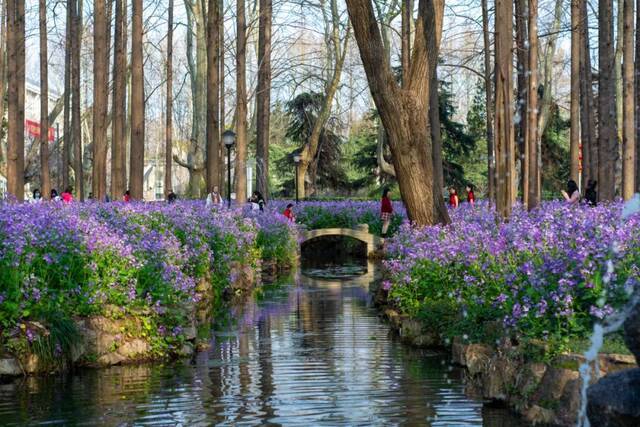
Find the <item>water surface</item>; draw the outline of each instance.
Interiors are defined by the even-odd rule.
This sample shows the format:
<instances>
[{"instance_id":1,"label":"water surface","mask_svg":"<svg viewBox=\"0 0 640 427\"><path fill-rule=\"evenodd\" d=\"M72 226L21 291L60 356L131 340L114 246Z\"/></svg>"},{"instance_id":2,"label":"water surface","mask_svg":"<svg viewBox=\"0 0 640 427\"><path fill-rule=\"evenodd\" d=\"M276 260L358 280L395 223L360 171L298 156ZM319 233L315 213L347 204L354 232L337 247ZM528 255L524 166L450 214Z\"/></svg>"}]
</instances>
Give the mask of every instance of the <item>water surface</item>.
<instances>
[{"instance_id":1,"label":"water surface","mask_svg":"<svg viewBox=\"0 0 640 427\"><path fill-rule=\"evenodd\" d=\"M396 340L371 306L367 284L358 279L328 280L312 279L301 276L282 286L268 288L255 298L233 308L217 322L211 350L197 355L192 361L134 366L121 366L98 370L84 370L71 374L46 378L27 378L0 386L0 425L282 425L365 425L512 426L523 425L504 410L492 408L465 396L461 370L450 365L445 357L407 347ZM351 267L329 274L352 276L356 271Z\"/></svg>"}]
</instances>

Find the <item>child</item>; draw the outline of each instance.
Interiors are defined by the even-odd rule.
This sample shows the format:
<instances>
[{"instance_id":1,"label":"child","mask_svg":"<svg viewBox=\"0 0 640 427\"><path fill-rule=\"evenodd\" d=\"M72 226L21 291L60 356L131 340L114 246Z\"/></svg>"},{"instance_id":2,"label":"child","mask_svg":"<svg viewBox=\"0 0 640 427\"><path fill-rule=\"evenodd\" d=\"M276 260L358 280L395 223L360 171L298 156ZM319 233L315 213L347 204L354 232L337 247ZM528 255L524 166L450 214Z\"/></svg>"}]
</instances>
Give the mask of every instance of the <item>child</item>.
<instances>
[{"instance_id":1,"label":"child","mask_svg":"<svg viewBox=\"0 0 640 427\"><path fill-rule=\"evenodd\" d=\"M61 200L60 196L59 196L57 191L56 189L52 189L50 193L50 200L52 201L56 201L56 202Z\"/></svg>"},{"instance_id":2,"label":"child","mask_svg":"<svg viewBox=\"0 0 640 427\"><path fill-rule=\"evenodd\" d=\"M219 192L219 188L218 186L214 186L213 191L207 195L206 204L206 206L212 206L210 205L221 207L223 206L223 201L221 196Z\"/></svg>"},{"instance_id":3,"label":"child","mask_svg":"<svg viewBox=\"0 0 640 427\"><path fill-rule=\"evenodd\" d=\"M293 207L295 206L291 203L289 203L283 213L284 216L289 219L290 222L295 222L295 217L293 211Z\"/></svg>"},{"instance_id":4,"label":"child","mask_svg":"<svg viewBox=\"0 0 640 427\"><path fill-rule=\"evenodd\" d=\"M124 193L123 197L123 201L126 203L130 202L131 200L130 191L128 190Z\"/></svg>"},{"instance_id":5,"label":"child","mask_svg":"<svg viewBox=\"0 0 640 427\"><path fill-rule=\"evenodd\" d=\"M449 205L453 208L457 208L459 205L459 200L456 189L454 187L450 187L449 191L450 195L449 200Z\"/></svg>"},{"instance_id":6,"label":"child","mask_svg":"<svg viewBox=\"0 0 640 427\"><path fill-rule=\"evenodd\" d=\"M466 187L467 199L468 203L473 207L475 203L475 196L473 190L472 184L468 184Z\"/></svg>"},{"instance_id":7,"label":"child","mask_svg":"<svg viewBox=\"0 0 640 427\"><path fill-rule=\"evenodd\" d=\"M31 201L30 199L30 203L38 203L42 202L42 198L41 193L39 189L35 189L33 192L33 195Z\"/></svg>"},{"instance_id":8,"label":"child","mask_svg":"<svg viewBox=\"0 0 640 427\"><path fill-rule=\"evenodd\" d=\"M393 212L393 207L389 195L390 191L389 188L385 188L383 191L381 202L382 236L384 238L386 238Z\"/></svg>"}]
</instances>

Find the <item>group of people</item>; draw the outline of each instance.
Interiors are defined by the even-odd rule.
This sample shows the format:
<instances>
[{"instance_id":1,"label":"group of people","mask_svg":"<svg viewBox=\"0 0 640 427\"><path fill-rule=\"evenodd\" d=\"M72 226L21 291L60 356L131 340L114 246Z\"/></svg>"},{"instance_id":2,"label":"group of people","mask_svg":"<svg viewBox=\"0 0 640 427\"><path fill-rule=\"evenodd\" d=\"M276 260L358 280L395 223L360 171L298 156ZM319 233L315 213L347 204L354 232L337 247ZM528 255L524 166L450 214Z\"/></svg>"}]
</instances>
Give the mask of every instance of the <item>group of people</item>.
<instances>
[{"instance_id":1,"label":"group of people","mask_svg":"<svg viewBox=\"0 0 640 427\"><path fill-rule=\"evenodd\" d=\"M563 195L565 202L571 205L578 204L582 200L590 206L597 206L597 181L593 180L588 180L583 199L581 196L579 188L577 184L574 180L569 180L567 184L567 190L562 190L561 194Z\"/></svg>"},{"instance_id":2,"label":"group of people","mask_svg":"<svg viewBox=\"0 0 640 427\"><path fill-rule=\"evenodd\" d=\"M61 201L65 203L70 203L74 201L73 192L73 188L69 186L60 195L56 189L52 189L50 193L50 201ZM35 189L32 193L32 198L28 201L31 203L39 203L44 200L39 189ZM171 190L167 195L167 201L170 203L175 202L177 198L176 194ZM132 200L130 191L128 190L123 193L122 200L124 202L129 202ZM94 200L93 192L88 195L88 200ZM109 202L112 200L107 195L104 201Z\"/></svg>"},{"instance_id":3,"label":"group of people","mask_svg":"<svg viewBox=\"0 0 640 427\"><path fill-rule=\"evenodd\" d=\"M458 208L460 204L460 200L457 191L455 187L449 187L449 203L450 207L454 208ZM472 184L467 184L465 188L467 201L472 207L475 203L475 197Z\"/></svg>"}]
</instances>

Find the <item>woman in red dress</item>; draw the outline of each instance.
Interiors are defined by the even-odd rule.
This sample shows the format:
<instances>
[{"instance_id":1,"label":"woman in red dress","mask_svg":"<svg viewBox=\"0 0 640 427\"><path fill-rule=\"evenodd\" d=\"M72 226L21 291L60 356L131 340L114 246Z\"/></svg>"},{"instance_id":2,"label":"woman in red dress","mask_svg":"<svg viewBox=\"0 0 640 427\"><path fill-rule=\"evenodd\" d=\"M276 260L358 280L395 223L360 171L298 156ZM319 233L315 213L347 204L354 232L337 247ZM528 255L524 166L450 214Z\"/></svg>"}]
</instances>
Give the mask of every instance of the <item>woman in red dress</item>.
<instances>
[{"instance_id":1,"label":"woman in red dress","mask_svg":"<svg viewBox=\"0 0 640 427\"><path fill-rule=\"evenodd\" d=\"M383 237L387 237L387 234L393 212L393 207L389 195L390 190L387 188L385 188L382 195L381 204L382 236Z\"/></svg>"},{"instance_id":2,"label":"woman in red dress","mask_svg":"<svg viewBox=\"0 0 640 427\"><path fill-rule=\"evenodd\" d=\"M468 184L466 187L467 199L468 203L473 207L475 203L475 197L472 184Z\"/></svg>"}]
</instances>

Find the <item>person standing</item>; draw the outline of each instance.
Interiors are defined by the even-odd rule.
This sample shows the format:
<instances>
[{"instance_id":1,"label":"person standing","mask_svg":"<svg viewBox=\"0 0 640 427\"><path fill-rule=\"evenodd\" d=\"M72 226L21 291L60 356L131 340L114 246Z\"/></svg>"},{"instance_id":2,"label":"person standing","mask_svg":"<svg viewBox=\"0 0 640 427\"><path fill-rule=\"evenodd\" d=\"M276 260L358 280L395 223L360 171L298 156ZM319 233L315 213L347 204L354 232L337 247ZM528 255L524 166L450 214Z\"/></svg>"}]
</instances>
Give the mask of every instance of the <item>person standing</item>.
<instances>
[{"instance_id":1,"label":"person standing","mask_svg":"<svg viewBox=\"0 0 640 427\"><path fill-rule=\"evenodd\" d=\"M569 180L567 184L567 190L561 192L565 200L569 205L573 205L577 204L580 200L580 193L577 185L574 180Z\"/></svg>"},{"instance_id":2,"label":"person standing","mask_svg":"<svg viewBox=\"0 0 640 427\"><path fill-rule=\"evenodd\" d=\"M65 190L61 195L61 198L64 203L69 203L73 202L73 196L72 191L73 193L73 188L69 186Z\"/></svg>"},{"instance_id":3,"label":"person standing","mask_svg":"<svg viewBox=\"0 0 640 427\"><path fill-rule=\"evenodd\" d=\"M475 204L475 197L472 184L467 184L466 188L467 198L468 203L473 207Z\"/></svg>"},{"instance_id":4,"label":"person standing","mask_svg":"<svg viewBox=\"0 0 640 427\"><path fill-rule=\"evenodd\" d=\"M57 202L61 200L61 199L56 189L52 189L50 193L50 199L51 201L55 201Z\"/></svg>"},{"instance_id":5,"label":"person standing","mask_svg":"<svg viewBox=\"0 0 640 427\"><path fill-rule=\"evenodd\" d=\"M214 186L213 191L207 195L206 204L206 206L210 206L212 205L218 207L222 207L223 205L223 200L219 192L219 188L218 186Z\"/></svg>"},{"instance_id":6,"label":"person standing","mask_svg":"<svg viewBox=\"0 0 640 427\"><path fill-rule=\"evenodd\" d=\"M131 201L130 191L128 189L123 195L123 201L126 202L126 203Z\"/></svg>"},{"instance_id":7,"label":"person standing","mask_svg":"<svg viewBox=\"0 0 640 427\"><path fill-rule=\"evenodd\" d=\"M34 204L42 202L42 197L41 193L39 189L35 189L33 192L31 201L29 202Z\"/></svg>"},{"instance_id":8,"label":"person standing","mask_svg":"<svg viewBox=\"0 0 640 427\"><path fill-rule=\"evenodd\" d=\"M387 237L388 230L393 213L393 206L391 202L389 194L390 192L389 188L385 188L382 195L381 202L381 213L382 227L381 234L383 238Z\"/></svg>"},{"instance_id":9,"label":"person standing","mask_svg":"<svg viewBox=\"0 0 640 427\"><path fill-rule=\"evenodd\" d=\"M283 213L284 216L289 219L290 222L295 222L295 217L293 211L293 207L295 206L291 203L289 203Z\"/></svg>"},{"instance_id":10,"label":"person standing","mask_svg":"<svg viewBox=\"0 0 640 427\"><path fill-rule=\"evenodd\" d=\"M459 204L459 198L456 190L454 187L450 187L449 192L449 205L453 208L458 208Z\"/></svg>"}]
</instances>

